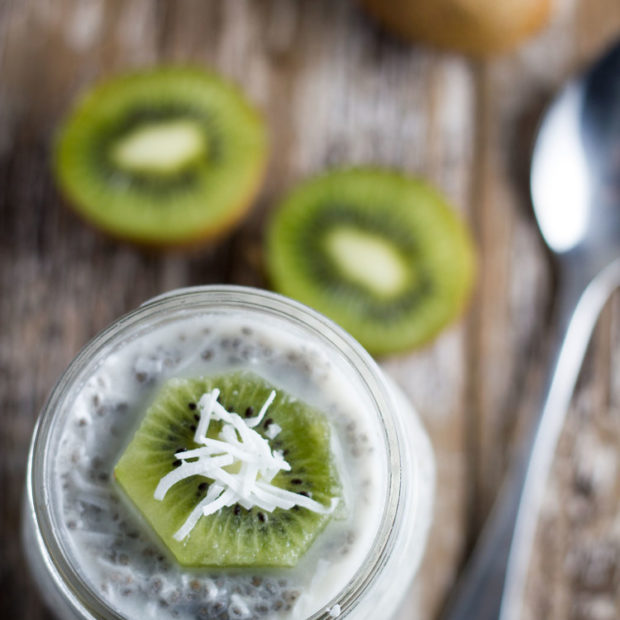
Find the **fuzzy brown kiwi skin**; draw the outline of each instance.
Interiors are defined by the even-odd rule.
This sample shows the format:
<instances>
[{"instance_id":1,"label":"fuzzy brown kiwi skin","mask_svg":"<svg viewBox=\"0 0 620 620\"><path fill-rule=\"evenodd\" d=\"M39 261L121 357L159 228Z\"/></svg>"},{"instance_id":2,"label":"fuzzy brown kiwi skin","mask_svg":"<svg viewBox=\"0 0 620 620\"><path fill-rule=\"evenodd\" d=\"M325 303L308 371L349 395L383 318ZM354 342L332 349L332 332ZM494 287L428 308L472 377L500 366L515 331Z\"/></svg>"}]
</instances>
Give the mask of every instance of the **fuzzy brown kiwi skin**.
<instances>
[{"instance_id":1,"label":"fuzzy brown kiwi skin","mask_svg":"<svg viewBox=\"0 0 620 620\"><path fill-rule=\"evenodd\" d=\"M392 33L405 41L426 43L440 48L462 52L473 57L481 58L508 52L539 30L549 21L554 0L432 0L359 0L366 12ZM492 6L503 2L511 3L515 6L509 11L498 11ZM495 15L495 20L488 18Z\"/></svg>"},{"instance_id":2,"label":"fuzzy brown kiwi skin","mask_svg":"<svg viewBox=\"0 0 620 620\"><path fill-rule=\"evenodd\" d=\"M130 244L148 252L189 251L197 250L208 244L218 243L236 228L248 214L257 198L265 178L270 156L270 147L267 129L262 136L264 153L263 161L256 169L253 177L248 184L247 190L234 207L228 208L227 217L223 217L214 225L206 226L179 240L170 241L149 239L129 233L111 229L89 217L79 206L63 185L57 166L59 165L57 155L53 160L53 169L56 186L62 201L78 218L92 230L110 239ZM104 77L92 84L76 101L77 106L93 92L97 90L109 80ZM198 66L173 64L158 67L168 71L205 70ZM264 127L268 127L264 113L257 106L253 106L253 112ZM56 131L54 150L58 148L59 137L66 123L66 119ZM228 87L237 91L241 97L246 97L239 87L228 80ZM127 73L125 77L130 77L132 73Z\"/></svg>"}]
</instances>

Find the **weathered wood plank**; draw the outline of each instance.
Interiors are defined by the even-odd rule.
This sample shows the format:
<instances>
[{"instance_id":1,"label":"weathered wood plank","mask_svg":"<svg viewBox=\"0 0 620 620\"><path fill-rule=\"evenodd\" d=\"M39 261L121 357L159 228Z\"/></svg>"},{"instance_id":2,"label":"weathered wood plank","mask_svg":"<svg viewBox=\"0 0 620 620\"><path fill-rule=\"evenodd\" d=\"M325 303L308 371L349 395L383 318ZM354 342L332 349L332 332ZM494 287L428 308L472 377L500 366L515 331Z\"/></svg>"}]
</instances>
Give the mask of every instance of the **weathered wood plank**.
<instances>
[{"instance_id":1,"label":"weathered wood plank","mask_svg":"<svg viewBox=\"0 0 620 620\"><path fill-rule=\"evenodd\" d=\"M424 565L402 617L409 620L434 617L497 490L515 426L531 409L544 367L542 340L549 326L551 272L527 204L528 143L543 105L571 71L591 59L620 28L618 0L565 1L550 28L515 54L479 65L456 56L396 42L373 26L351 1L235 0L179 0L175 3L147 0L5 0L0 3L0 434L0 615L38 620L48 617L30 586L16 538L26 448L36 413L56 378L84 342L111 320L153 294L182 285L217 282L265 285L261 264L262 226L274 203L300 179L334 165L378 164L398 167L436 183L473 226L480 248L480 279L468 317L420 352L383 361L384 367L408 393L429 427L438 457L439 474L436 519ZM270 128L272 153L266 182L252 215L230 239L196 254L151 255L101 237L65 209L52 184L48 152L55 127L80 88L109 73L156 62L192 62L210 65L240 83L263 110ZM620 300L616 296L599 325L557 457L532 569L526 618L606 620L620 616L619 502L620 382Z\"/></svg>"}]
</instances>

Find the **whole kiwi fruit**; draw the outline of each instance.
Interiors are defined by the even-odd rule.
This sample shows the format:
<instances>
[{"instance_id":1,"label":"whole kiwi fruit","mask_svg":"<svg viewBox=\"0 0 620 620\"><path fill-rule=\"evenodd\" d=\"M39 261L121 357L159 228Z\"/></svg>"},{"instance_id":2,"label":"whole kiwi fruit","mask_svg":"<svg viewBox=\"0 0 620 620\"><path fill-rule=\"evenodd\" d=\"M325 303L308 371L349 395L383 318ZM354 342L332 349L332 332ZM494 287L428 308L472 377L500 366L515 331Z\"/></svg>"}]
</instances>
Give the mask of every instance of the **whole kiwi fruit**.
<instances>
[{"instance_id":1,"label":"whole kiwi fruit","mask_svg":"<svg viewBox=\"0 0 620 620\"><path fill-rule=\"evenodd\" d=\"M511 50L547 23L552 9L552 0L431 0L359 0L368 12L390 31L408 40L418 41L480 57Z\"/></svg>"}]
</instances>

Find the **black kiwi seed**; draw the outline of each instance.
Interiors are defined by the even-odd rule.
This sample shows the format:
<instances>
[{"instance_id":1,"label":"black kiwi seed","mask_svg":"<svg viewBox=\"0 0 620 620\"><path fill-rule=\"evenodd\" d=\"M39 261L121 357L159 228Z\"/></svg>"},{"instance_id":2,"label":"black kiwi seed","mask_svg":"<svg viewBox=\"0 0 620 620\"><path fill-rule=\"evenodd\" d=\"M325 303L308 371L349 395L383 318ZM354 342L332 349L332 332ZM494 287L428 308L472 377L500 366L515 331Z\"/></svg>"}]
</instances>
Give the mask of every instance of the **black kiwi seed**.
<instances>
[{"instance_id":1,"label":"black kiwi seed","mask_svg":"<svg viewBox=\"0 0 620 620\"><path fill-rule=\"evenodd\" d=\"M266 430L273 422L273 420L272 418L268 418L264 421L263 426Z\"/></svg>"},{"instance_id":2,"label":"black kiwi seed","mask_svg":"<svg viewBox=\"0 0 620 620\"><path fill-rule=\"evenodd\" d=\"M253 417L254 415L254 408L251 406L250 406L246 408L245 413L245 417L248 418Z\"/></svg>"},{"instance_id":3,"label":"black kiwi seed","mask_svg":"<svg viewBox=\"0 0 620 620\"><path fill-rule=\"evenodd\" d=\"M275 213L267 235L267 266L272 284L277 291L301 301L330 317L348 331L373 353L389 353L418 346L431 339L445 326L461 314L472 290L475 268L474 248L469 230L439 193L424 183L392 171L359 168L333 171L304 183L289 196Z\"/></svg>"},{"instance_id":4,"label":"black kiwi seed","mask_svg":"<svg viewBox=\"0 0 620 620\"><path fill-rule=\"evenodd\" d=\"M182 463L182 461L178 459L177 459L172 462L172 466L176 468L177 467L179 467Z\"/></svg>"},{"instance_id":5,"label":"black kiwi seed","mask_svg":"<svg viewBox=\"0 0 620 620\"><path fill-rule=\"evenodd\" d=\"M237 517L241 512L241 508L239 504L235 504L233 510L234 513Z\"/></svg>"},{"instance_id":6,"label":"black kiwi seed","mask_svg":"<svg viewBox=\"0 0 620 620\"><path fill-rule=\"evenodd\" d=\"M265 513L259 512L258 511L257 516L259 520L260 521L264 523L266 520L266 518L264 514Z\"/></svg>"},{"instance_id":7,"label":"black kiwi seed","mask_svg":"<svg viewBox=\"0 0 620 620\"><path fill-rule=\"evenodd\" d=\"M195 410L197 406L196 403L192 402L188 403L189 410Z\"/></svg>"},{"instance_id":8,"label":"black kiwi seed","mask_svg":"<svg viewBox=\"0 0 620 620\"><path fill-rule=\"evenodd\" d=\"M302 480L298 478L294 478L290 480L291 484L298 485L303 484L303 480Z\"/></svg>"}]
</instances>

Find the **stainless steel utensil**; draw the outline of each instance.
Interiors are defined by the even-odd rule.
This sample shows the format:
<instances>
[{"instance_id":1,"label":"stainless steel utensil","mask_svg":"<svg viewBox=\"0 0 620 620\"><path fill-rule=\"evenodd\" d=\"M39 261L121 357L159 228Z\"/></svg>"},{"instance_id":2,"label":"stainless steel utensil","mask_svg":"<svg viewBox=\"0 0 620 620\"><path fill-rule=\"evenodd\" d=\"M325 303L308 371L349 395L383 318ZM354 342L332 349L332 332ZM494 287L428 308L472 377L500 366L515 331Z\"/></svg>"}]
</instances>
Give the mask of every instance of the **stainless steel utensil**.
<instances>
[{"instance_id":1,"label":"stainless steel utensil","mask_svg":"<svg viewBox=\"0 0 620 620\"><path fill-rule=\"evenodd\" d=\"M533 155L531 174L531 191L535 214L542 236L557 260L560 276L555 325L557 336L554 356L540 412L519 450L474 553L442 616L445 620L515 620L519 617L523 592L539 511L554 453L586 349L599 314L612 291L620 285L620 43L616 43L586 74L566 86L550 107L540 127Z\"/></svg>"}]
</instances>

